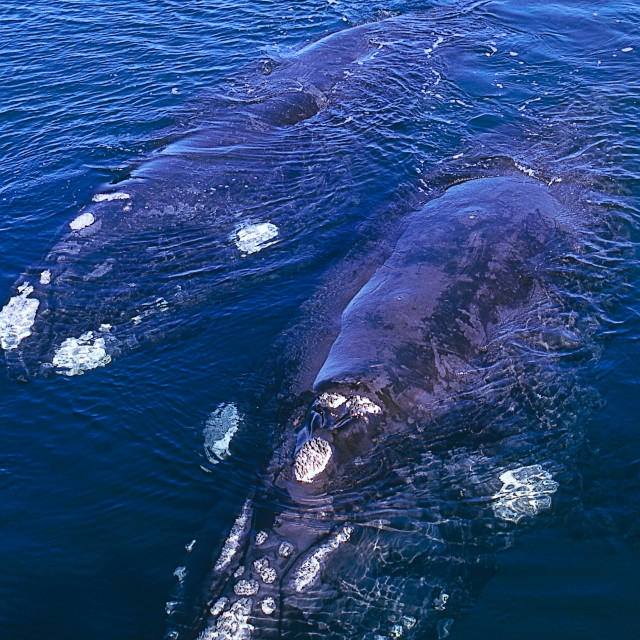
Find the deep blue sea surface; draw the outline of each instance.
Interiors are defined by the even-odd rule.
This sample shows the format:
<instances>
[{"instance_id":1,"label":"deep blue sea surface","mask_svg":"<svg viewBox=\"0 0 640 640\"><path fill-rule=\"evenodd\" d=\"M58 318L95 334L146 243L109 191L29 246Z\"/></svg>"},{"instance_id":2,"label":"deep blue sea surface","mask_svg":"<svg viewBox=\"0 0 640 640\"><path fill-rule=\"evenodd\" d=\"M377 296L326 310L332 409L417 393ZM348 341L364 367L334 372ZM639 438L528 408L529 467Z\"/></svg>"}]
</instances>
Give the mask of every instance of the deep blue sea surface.
<instances>
[{"instance_id":1,"label":"deep blue sea surface","mask_svg":"<svg viewBox=\"0 0 640 640\"><path fill-rule=\"evenodd\" d=\"M579 382L530 380L541 418L576 435L570 456L574 479L542 517L511 533L508 547L496 554L497 570L454 621L439 628L451 638L590 639L640 637L640 428L640 298L640 7L632 0L346 1L342 0L209 2L205 0L3 1L0 11L0 307L4 358L0 364L0 637L15 640L134 640L185 637L198 615L213 561L245 498L260 483L274 438L291 427L292 397L309 390L335 333L341 310L391 251L405 217L459 182L486 176L528 176L539 181L576 216L576 245L554 264L562 275L568 320L582 346L542 339L536 348L560 352ZM32 334L10 344L11 302L40 300L35 325L26 307L20 320ZM305 102L290 102L319 79L322 86ZM238 424L226 452L219 430Z\"/></svg>"}]
</instances>

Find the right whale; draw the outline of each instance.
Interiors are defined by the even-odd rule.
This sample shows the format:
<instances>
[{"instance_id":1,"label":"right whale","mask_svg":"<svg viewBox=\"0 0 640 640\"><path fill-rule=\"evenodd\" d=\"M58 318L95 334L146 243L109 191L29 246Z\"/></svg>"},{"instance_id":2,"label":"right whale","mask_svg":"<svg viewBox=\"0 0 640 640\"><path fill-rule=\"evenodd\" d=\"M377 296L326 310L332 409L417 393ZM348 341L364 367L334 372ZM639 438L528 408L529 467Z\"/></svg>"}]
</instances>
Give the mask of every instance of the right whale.
<instances>
[{"instance_id":1,"label":"right whale","mask_svg":"<svg viewBox=\"0 0 640 640\"><path fill-rule=\"evenodd\" d=\"M248 499L215 557L198 630L203 639L294 638L442 638L448 636L455 617L468 606L495 569L495 552L511 545L515 530L551 516L574 498L577 481L571 456L581 441L581 428L588 392L579 369L588 353L552 263L572 248L574 219L543 183L520 176L474 179L453 187L410 217L393 253L343 311L340 330L316 378L307 413L286 431L253 498ZM176 627L169 637L181 637Z\"/></svg>"}]
</instances>

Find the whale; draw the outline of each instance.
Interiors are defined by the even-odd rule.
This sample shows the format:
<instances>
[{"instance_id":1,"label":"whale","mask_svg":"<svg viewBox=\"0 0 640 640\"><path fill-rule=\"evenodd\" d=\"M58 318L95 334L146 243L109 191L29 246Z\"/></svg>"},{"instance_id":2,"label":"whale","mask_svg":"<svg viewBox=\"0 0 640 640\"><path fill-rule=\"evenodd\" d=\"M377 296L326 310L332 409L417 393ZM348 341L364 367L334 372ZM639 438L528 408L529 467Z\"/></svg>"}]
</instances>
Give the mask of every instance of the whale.
<instances>
[{"instance_id":1,"label":"whale","mask_svg":"<svg viewBox=\"0 0 640 640\"><path fill-rule=\"evenodd\" d=\"M195 308L196 314L243 284L232 275L265 255L264 249L283 242L283 225L290 217L290 208L284 205L265 215L265 202L287 202L286 158L304 153L295 136L296 129L319 114L330 103L338 86L357 73L358 64L380 45L380 37L402 28L393 18L341 30L305 46L290 58L264 64L264 73L250 74L251 90L239 96L219 98L199 117L204 123L155 152L118 181L102 186L64 227L60 237L40 261L21 273L0 311L0 348L12 371L19 375L77 375L106 365L122 353L179 330L185 319L181 309Z\"/></svg>"},{"instance_id":2,"label":"whale","mask_svg":"<svg viewBox=\"0 0 640 640\"><path fill-rule=\"evenodd\" d=\"M495 571L497 553L513 545L518 532L544 523L569 504L577 482L571 456L581 441L580 408L587 405L588 385L581 382L580 357L586 338L576 329L557 269L551 268L572 245L575 222L571 210L552 195L548 186L529 177L510 175L472 179L453 186L405 219L395 249L342 311L339 330L298 413L294 412L257 487L253 488L213 554L197 621L188 627L169 623L167 637L209 640L292 638L445 638ZM557 404L569 410L560 421Z\"/></svg>"}]
</instances>

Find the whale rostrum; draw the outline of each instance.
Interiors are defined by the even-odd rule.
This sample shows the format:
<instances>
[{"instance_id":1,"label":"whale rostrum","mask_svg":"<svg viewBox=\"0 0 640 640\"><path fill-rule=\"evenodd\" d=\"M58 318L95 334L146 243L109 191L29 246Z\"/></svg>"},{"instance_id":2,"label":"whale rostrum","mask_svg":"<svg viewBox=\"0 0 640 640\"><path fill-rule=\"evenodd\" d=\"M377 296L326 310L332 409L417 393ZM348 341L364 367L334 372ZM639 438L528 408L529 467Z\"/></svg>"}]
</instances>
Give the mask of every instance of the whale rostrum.
<instances>
[{"instance_id":1,"label":"whale rostrum","mask_svg":"<svg viewBox=\"0 0 640 640\"><path fill-rule=\"evenodd\" d=\"M516 529L551 515L564 478L570 478L570 453L580 438L576 423L557 421L557 402L581 404L576 363L569 361L561 347L552 348L545 335L570 328L570 310L549 266L571 241L571 215L544 185L526 177L480 178L456 185L404 220L404 230L392 253L343 311L340 330L312 387L315 395L300 425L286 430L270 464L261 490L244 506L220 552L211 575L207 609L199 627L200 639L297 638L446 638L458 613L469 605L494 568L495 552L508 546Z\"/></svg>"}]
</instances>

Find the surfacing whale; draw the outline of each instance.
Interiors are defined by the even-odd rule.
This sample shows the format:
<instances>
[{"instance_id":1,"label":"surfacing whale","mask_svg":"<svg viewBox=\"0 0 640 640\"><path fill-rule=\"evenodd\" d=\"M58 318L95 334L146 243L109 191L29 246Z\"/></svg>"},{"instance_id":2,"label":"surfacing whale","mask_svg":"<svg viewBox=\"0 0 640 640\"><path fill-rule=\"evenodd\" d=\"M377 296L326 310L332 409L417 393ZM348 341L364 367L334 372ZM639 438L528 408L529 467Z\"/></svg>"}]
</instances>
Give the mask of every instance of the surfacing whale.
<instances>
[{"instance_id":1,"label":"surfacing whale","mask_svg":"<svg viewBox=\"0 0 640 640\"><path fill-rule=\"evenodd\" d=\"M307 46L271 73L250 100L228 100L216 110L213 122L158 151L123 180L99 190L66 226L62 236L42 261L23 273L0 312L0 348L18 375L55 374L74 375L103 366L124 351L177 328L185 321L175 311L189 306L201 309L214 297L237 285L229 276L238 260L282 241L281 220L264 219L265 202L287 200L273 185L287 190L286 179L278 180L288 156L304 152L287 142L284 132L317 115L331 100L332 92L362 57L379 46L375 35L395 28L393 20L344 29ZM256 179L264 174L267 185ZM279 212L284 220L291 212Z\"/></svg>"},{"instance_id":2,"label":"surfacing whale","mask_svg":"<svg viewBox=\"0 0 640 640\"><path fill-rule=\"evenodd\" d=\"M574 481L570 453L580 440L579 419L557 421L559 402L567 416L585 400L575 371L581 338L572 332L569 308L557 293L549 264L568 244L571 216L542 183L522 177L481 178L454 186L407 219L405 229L392 254L343 311L340 331L314 383L314 398L303 419L285 434L265 474L264 487L246 502L214 559L205 612L195 632L173 629L167 637L233 640L284 638L446 638L457 614L468 605L494 570L495 552L507 546L517 528L550 517L552 505Z\"/></svg>"}]
</instances>

